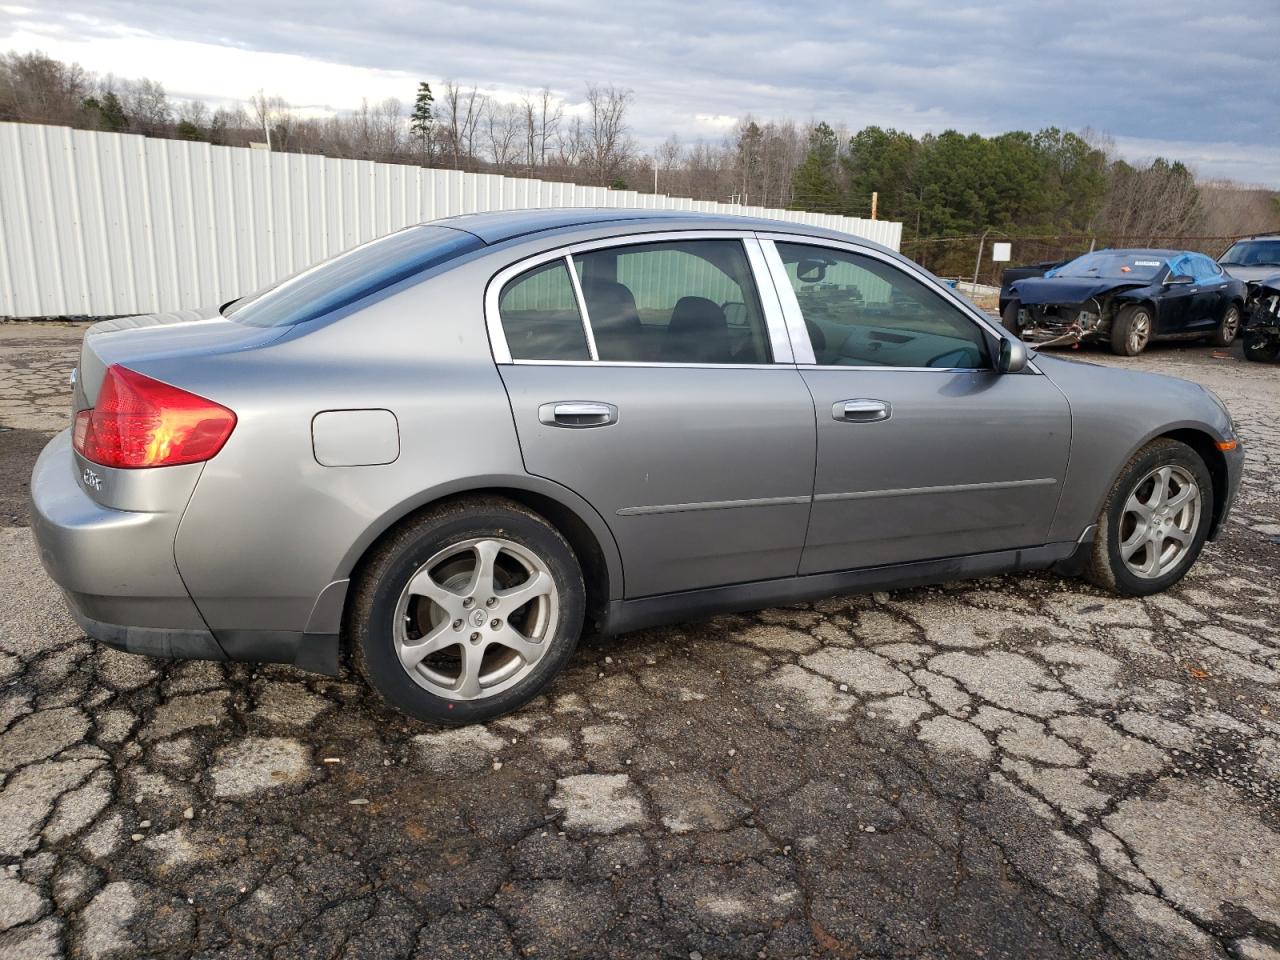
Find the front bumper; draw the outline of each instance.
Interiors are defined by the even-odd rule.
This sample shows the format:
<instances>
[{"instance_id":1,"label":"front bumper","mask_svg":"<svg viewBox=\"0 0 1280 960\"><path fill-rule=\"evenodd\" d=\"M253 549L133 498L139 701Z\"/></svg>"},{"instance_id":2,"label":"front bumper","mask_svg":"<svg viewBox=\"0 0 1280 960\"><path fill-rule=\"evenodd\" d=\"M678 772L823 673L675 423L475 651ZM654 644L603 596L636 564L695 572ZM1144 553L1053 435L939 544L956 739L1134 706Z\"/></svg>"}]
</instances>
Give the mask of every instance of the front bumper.
<instances>
[{"instance_id":1,"label":"front bumper","mask_svg":"<svg viewBox=\"0 0 1280 960\"><path fill-rule=\"evenodd\" d=\"M165 658L281 662L332 675L338 670L338 639L336 635L281 631L229 630L218 636L208 627L182 580L174 558L174 544L182 512L121 510L101 505L83 489L68 429L53 438L38 457L31 479L32 525L42 564L63 593L75 620L89 637L126 652Z\"/></svg>"},{"instance_id":2,"label":"front bumper","mask_svg":"<svg viewBox=\"0 0 1280 960\"><path fill-rule=\"evenodd\" d=\"M1223 452L1227 475L1222 505L1215 518L1209 532L1209 540L1216 540L1221 533L1235 500L1242 479L1244 460L1244 447L1242 442L1238 441L1232 450Z\"/></svg>"}]
</instances>

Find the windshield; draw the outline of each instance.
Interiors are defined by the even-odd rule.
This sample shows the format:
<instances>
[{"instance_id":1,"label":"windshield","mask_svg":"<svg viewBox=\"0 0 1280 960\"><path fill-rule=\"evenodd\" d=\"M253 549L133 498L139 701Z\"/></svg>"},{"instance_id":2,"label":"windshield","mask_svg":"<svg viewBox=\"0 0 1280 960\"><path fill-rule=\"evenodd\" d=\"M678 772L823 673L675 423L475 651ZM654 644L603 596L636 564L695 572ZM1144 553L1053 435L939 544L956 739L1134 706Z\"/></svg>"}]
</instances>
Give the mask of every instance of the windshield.
<instances>
[{"instance_id":1,"label":"windshield","mask_svg":"<svg viewBox=\"0 0 1280 960\"><path fill-rule=\"evenodd\" d=\"M471 234L439 226L421 225L408 228L361 245L305 270L244 301L237 302L226 314L231 319L250 326L263 327L287 326L312 320L349 305L424 271L482 247L484 243Z\"/></svg>"},{"instance_id":2,"label":"windshield","mask_svg":"<svg viewBox=\"0 0 1280 960\"><path fill-rule=\"evenodd\" d=\"M1263 240L1249 240L1236 242L1218 261L1225 266L1280 266L1280 238Z\"/></svg>"},{"instance_id":3,"label":"windshield","mask_svg":"<svg viewBox=\"0 0 1280 960\"><path fill-rule=\"evenodd\" d=\"M1084 255L1059 267L1046 272L1045 277L1076 277L1150 280L1155 278L1164 266L1164 260L1156 255L1107 251L1101 251Z\"/></svg>"}]
</instances>

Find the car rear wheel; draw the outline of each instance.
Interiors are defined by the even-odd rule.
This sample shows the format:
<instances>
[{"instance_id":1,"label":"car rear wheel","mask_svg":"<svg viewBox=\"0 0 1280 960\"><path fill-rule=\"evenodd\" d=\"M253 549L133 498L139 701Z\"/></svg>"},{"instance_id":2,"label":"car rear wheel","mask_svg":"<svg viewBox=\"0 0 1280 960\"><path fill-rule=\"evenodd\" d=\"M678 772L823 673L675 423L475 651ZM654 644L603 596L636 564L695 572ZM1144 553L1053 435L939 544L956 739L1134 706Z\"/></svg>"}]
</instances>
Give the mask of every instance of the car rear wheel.
<instances>
[{"instance_id":1,"label":"car rear wheel","mask_svg":"<svg viewBox=\"0 0 1280 960\"><path fill-rule=\"evenodd\" d=\"M458 725L487 720L516 709L540 693L570 658L582 631L585 603L584 579L572 549L556 529L532 511L504 498L488 497L454 501L427 512L393 533L371 556L360 573L348 625L355 665L389 705L426 722Z\"/></svg>"},{"instance_id":2,"label":"car rear wheel","mask_svg":"<svg viewBox=\"0 0 1280 960\"><path fill-rule=\"evenodd\" d=\"M1123 356L1135 356L1141 353L1149 343L1153 328L1153 320L1151 311L1146 305L1135 304L1124 307L1115 318L1111 331L1111 346L1113 353Z\"/></svg>"},{"instance_id":3,"label":"car rear wheel","mask_svg":"<svg viewBox=\"0 0 1280 960\"><path fill-rule=\"evenodd\" d=\"M1206 539L1211 521L1213 490L1209 472L1197 453L1181 442L1163 438L1148 444L1125 465L1102 507L1086 575L1094 584L1122 595L1137 596L1161 592L1180 580L1198 556Z\"/></svg>"},{"instance_id":4,"label":"car rear wheel","mask_svg":"<svg viewBox=\"0 0 1280 960\"><path fill-rule=\"evenodd\" d=\"M1246 332L1243 339L1243 352L1246 360L1257 362L1273 363L1280 359L1280 341L1269 335L1256 332Z\"/></svg>"},{"instance_id":5,"label":"car rear wheel","mask_svg":"<svg viewBox=\"0 0 1280 960\"><path fill-rule=\"evenodd\" d=\"M1211 345L1217 347L1228 347L1233 343L1240 329L1241 319L1241 310L1236 304L1230 304L1227 309L1222 321L1218 328L1209 339Z\"/></svg>"},{"instance_id":6,"label":"car rear wheel","mask_svg":"<svg viewBox=\"0 0 1280 960\"><path fill-rule=\"evenodd\" d=\"M1021 309L1020 301L1015 299L1008 302L1002 314L1002 323L1006 330L1018 337L1021 337L1021 326L1019 321L1019 317Z\"/></svg>"}]
</instances>

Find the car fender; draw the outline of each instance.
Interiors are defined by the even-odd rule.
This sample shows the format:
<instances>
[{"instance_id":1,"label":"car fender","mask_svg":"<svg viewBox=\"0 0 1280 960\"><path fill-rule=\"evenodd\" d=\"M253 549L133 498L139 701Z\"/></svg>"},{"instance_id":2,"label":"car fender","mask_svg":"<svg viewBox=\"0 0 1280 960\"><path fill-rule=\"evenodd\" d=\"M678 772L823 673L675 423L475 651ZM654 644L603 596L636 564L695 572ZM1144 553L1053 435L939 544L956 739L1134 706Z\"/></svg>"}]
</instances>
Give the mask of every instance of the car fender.
<instances>
[{"instance_id":1,"label":"car fender","mask_svg":"<svg viewBox=\"0 0 1280 960\"><path fill-rule=\"evenodd\" d=\"M1049 537L1050 541L1075 539L1096 520L1105 499L1124 466L1136 452L1157 437L1181 431L1194 431L1215 443L1233 439L1230 418L1203 388L1192 382L1156 374L1119 369L1037 353L1037 366L1062 390L1072 409L1071 447L1065 481Z\"/></svg>"}]
</instances>

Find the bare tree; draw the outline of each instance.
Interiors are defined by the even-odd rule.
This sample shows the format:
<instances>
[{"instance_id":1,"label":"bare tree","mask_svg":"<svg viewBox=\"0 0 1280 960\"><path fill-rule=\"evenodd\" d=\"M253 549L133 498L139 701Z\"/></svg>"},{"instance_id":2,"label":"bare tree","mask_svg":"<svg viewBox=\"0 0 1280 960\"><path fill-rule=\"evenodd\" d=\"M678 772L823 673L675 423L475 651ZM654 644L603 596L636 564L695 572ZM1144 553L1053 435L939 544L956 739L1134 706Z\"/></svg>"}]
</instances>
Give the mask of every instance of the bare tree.
<instances>
[{"instance_id":1,"label":"bare tree","mask_svg":"<svg viewBox=\"0 0 1280 960\"><path fill-rule=\"evenodd\" d=\"M475 144L478 130L487 106L487 98L474 86L468 91L452 81L446 81L444 87L444 134L448 141L448 149L452 152L453 168L458 169L474 165L476 158Z\"/></svg>"},{"instance_id":2,"label":"bare tree","mask_svg":"<svg viewBox=\"0 0 1280 960\"><path fill-rule=\"evenodd\" d=\"M163 84L144 78L138 81L122 83L123 93L121 101L135 131L150 136L164 135L172 121L172 109L168 101Z\"/></svg>"},{"instance_id":3,"label":"bare tree","mask_svg":"<svg viewBox=\"0 0 1280 960\"><path fill-rule=\"evenodd\" d=\"M492 162L500 170L509 170L515 166L522 152L520 140L524 122L521 107L515 104L499 104L491 102L487 110L486 137Z\"/></svg>"},{"instance_id":4,"label":"bare tree","mask_svg":"<svg viewBox=\"0 0 1280 960\"><path fill-rule=\"evenodd\" d=\"M557 160L560 167L572 170L583 163L588 151L588 135L586 126L580 116L573 116L557 134Z\"/></svg>"},{"instance_id":5,"label":"bare tree","mask_svg":"<svg viewBox=\"0 0 1280 960\"><path fill-rule=\"evenodd\" d=\"M269 146L273 149L285 149L289 143L290 137L297 122L286 100L277 95L268 96L261 90L249 99L251 110L258 127L268 139Z\"/></svg>"},{"instance_id":6,"label":"bare tree","mask_svg":"<svg viewBox=\"0 0 1280 960\"><path fill-rule=\"evenodd\" d=\"M77 64L65 64L37 51L26 55L13 52L0 56L0 120L12 120L64 124L73 123L80 111L84 99L93 92L92 77Z\"/></svg>"},{"instance_id":7,"label":"bare tree","mask_svg":"<svg viewBox=\"0 0 1280 960\"><path fill-rule=\"evenodd\" d=\"M552 93L549 87L545 87L534 96L525 96L522 101L525 127L525 165L531 171L546 165L550 142L557 132L563 116L563 108L561 103Z\"/></svg>"},{"instance_id":8,"label":"bare tree","mask_svg":"<svg viewBox=\"0 0 1280 960\"><path fill-rule=\"evenodd\" d=\"M591 175L598 184L605 185L615 179L623 166L632 159L635 144L629 133L626 114L633 98L632 90L607 85L587 84L588 118L586 124L587 141L586 145L587 159Z\"/></svg>"}]
</instances>

